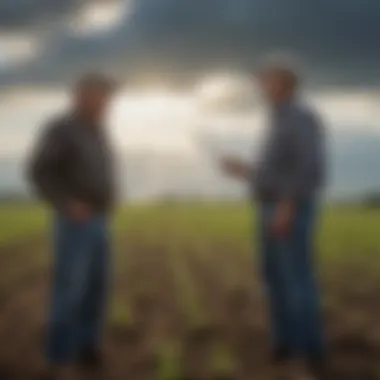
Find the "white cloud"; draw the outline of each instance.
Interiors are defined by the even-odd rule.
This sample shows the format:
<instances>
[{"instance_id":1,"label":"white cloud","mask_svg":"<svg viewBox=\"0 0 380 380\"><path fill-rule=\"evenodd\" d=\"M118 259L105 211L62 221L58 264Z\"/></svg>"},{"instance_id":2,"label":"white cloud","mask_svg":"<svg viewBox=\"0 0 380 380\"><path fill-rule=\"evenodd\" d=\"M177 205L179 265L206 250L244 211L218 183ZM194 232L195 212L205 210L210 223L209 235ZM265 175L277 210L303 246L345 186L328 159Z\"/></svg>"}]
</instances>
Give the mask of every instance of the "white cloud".
<instances>
[{"instance_id":1,"label":"white cloud","mask_svg":"<svg viewBox=\"0 0 380 380\"><path fill-rule=\"evenodd\" d=\"M104 32L117 26L123 19L127 10L126 5L130 2L128 1L124 4L120 2L114 2L104 2L97 4L87 4L80 9L69 22L68 26L75 34L86 35L91 35L94 33Z\"/></svg>"},{"instance_id":2,"label":"white cloud","mask_svg":"<svg viewBox=\"0 0 380 380\"><path fill-rule=\"evenodd\" d=\"M323 93L317 94L312 97L312 101L320 111L322 115L332 128L343 129L356 130L369 129L380 131L380 114L379 110L380 100L380 96L377 92L365 91L340 92Z\"/></svg>"},{"instance_id":3,"label":"white cloud","mask_svg":"<svg viewBox=\"0 0 380 380\"><path fill-rule=\"evenodd\" d=\"M254 108L248 113L204 113L197 102L196 97L192 95L175 94L163 91L149 94L133 94L126 92L120 94L110 113L110 126L117 146L122 150L169 152L196 155L199 144L207 144L200 147L212 152L214 148L209 143L204 141L204 136L217 136L226 142L226 146L236 138L240 138L254 142L258 141L264 124L263 114ZM19 89L3 95L0 99L0 154L21 155L30 144L42 123L56 113L64 109L67 102L66 92L54 90L50 91L23 90ZM336 93L313 94L311 100L321 112L329 127L340 130L363 131L373 129L380 132L380 119L377 105L380 101L380 97L372 93Z\"/></svg>"},{"instance_id":4,"label":"white cloud","mask_svg":"<svg viewBox=\"0 0 380 380\"><path fill-rule=\"evenodd\" d=\"M149 94L121 93L110 113L110 128L122 159L122 180L126 180L129 196L150 197L168 193L187 194L200 192L213 195L231 192L233 194L242 192L221 176L217 168L218 159L223 155L238 155L244 158L251 159L260 146L264 114L255 109L248 113L204 113L197 106L196 97L192 95L179 95L162 91ZM359 154L360 172L364 175L368 167L370 173L375 172L377 163L376 135L368 129L375 128L380 133L379 117L373 117L372 112L379 99L376 94L351 92L353 93L329 93L311 94L312 101L328 120L329 127L335 130L332 141L335 147L347 148L344 138L349 137L349 152L342 152L355 160L347 162L346 156L338 163L336 172L341 174L334 186L343 185L350 189L341 178L351 180L357 178L358 174L350 168L356 161L355 154ZM39 92L34 90L15 90L10 93L2 95L0 106L0 162L16 162L18 170L41 125L47 118L63 109L67 100L64 91ZM371 175L366 175L360 186L376 185L376 181ZM4 173L0 172L0 181L7 181ZM342 150L334 149L334 157L340 154ZM21 181L19 172L14 175Z\"/></svg>"},{"instance_id":5,"label":"white cloud","mask_svg":"<svg viewBox=\"0 0 380 380\"><path fill-rule=\"evenodd\" d=\"M0 37L0 68L4 68L9 67L16 64L20 62L24 62L31 59L35 57L39 54L40 49L40 45L38 40L36 36L32 34L16 33L11 34L5 34Z\"/></svg>"}]
</instances>

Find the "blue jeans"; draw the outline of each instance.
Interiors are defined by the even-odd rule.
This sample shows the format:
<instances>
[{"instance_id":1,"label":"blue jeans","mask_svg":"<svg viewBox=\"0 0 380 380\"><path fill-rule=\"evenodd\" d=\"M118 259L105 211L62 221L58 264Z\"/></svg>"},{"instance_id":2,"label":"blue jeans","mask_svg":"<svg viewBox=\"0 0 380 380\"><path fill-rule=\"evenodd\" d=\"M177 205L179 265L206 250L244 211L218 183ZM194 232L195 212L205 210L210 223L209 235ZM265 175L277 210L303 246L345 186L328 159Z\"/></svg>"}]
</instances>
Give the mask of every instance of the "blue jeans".
<instances>
[{"instance_id":1,"label":"blue jeans","mask_svg":"<svg viewBox=\"0 0 380 380\"><path fill-rule=\"evenodd\" d=\"M48 328L47 347L47 357L50 364L62 364L75 360L83 349L91 348L97 346L100 342L104 317L108 271L108 248L107 221L104 216L96 216L85 222L73 222L61 215L56 215L54 230L54 249L53 282L51 312Z\"/></svg>"},{"instance_id":2,"label":"blue jeans","mask_svg":"<svg viewBox=\"0 0 380 380\"><path fill-rule=\"evenodd\" d=\"M323 329L320 315L318 293L314 272L313 235L315 225L316 207L316 202L309 201L298 204L293 225L288 236L284 238L277 238L271 235L270 226L274 216L275 203L261 203L259 215L262 250L262 268L268 294L273 344L276 349L286 350L290 353L310 357L308 358L320 357L324 355Z\"/></svg>"}]
</instances>

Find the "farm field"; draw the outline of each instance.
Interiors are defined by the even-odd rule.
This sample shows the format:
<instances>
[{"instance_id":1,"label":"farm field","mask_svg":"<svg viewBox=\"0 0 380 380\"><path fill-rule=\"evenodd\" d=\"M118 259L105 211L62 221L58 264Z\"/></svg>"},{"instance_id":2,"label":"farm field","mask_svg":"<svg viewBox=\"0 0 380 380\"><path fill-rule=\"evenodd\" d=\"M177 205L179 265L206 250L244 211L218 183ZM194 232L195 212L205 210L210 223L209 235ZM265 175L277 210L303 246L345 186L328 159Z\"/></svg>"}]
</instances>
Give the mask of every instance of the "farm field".
<instances>
[{"instance_id":1,"label":"farm field","mask_svg":"<svg viewBox=\"0 0 380 380\"><path fill-rule=\"evenodd\" d=\"M260 278L255 232L255 216L246 204L205 204L201 205L175 205L129 206L119 211L114 220L114 271L113 294L110 304L106 344L107 365L100 379L166 380L195 379L277 380L275 369L270 367L266 310ZM380 380L380 211L353 206L326 206L321 216L317 245L327 339L332 361L332 380ZM0 210L0 379L38 379L42 365L43 332L48 296L50 255L47 229L49 214L39 206L13 205L1 205Z\"/></svg>"}]
</instances>

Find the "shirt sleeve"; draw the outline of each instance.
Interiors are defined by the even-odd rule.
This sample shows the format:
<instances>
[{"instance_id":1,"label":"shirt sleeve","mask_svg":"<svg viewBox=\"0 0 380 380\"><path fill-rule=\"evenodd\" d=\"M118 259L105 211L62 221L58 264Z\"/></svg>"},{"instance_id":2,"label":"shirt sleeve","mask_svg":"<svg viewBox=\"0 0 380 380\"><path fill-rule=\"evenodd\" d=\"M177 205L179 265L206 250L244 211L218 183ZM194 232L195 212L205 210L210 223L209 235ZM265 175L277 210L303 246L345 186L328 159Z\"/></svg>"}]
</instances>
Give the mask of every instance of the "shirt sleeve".
<instances>
[{"instance_id":1,"label":"shirt sleeve","mask_svg":"<svg viewBox=\"0 0 380 380\"><path fill-rule=\"evenodd\" d=\"M291 132L288 136L288 153L291 157L286 177L284 179L284 186L282 190L283 199L302 199L314 193L319 186L323 176L323 132L321 123L315 115L306 112L296 114L292 117L290 128Z\"/></svg>"},{"instance_id":2,"label":"shirt sleeve","mask_svg":"<svg viewBox=\"0 0 380 380\"><path fill-rule=\"evenodd\" d=\"M67 185L62 175L62 170L68 157L66 136L64 135L62 127L59 123L53 123L47 126L38 139L28 165L27 172L28 179L38 196L44 200L55 205L61 205L64 201L67 195Z\"/></svg>"}]
</instances>

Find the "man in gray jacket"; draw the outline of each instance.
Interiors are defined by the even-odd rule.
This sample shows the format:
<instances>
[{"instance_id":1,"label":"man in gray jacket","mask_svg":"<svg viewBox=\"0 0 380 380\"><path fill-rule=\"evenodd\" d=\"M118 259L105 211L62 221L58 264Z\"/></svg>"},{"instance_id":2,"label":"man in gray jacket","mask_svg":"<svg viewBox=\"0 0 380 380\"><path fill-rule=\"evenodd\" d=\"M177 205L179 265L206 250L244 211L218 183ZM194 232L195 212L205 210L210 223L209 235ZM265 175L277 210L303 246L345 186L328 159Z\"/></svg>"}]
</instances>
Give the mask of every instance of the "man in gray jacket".
<instances>
[{"instance_id":1,"label":"man in gray jacket","mask_svg":"<svg viewBox=\"0 0 380 380\"><path fill-rule=\"evenodd\" d=\"M297 96L298 78L293 68L286 62L279 61L268 64L260 74L259 82L270 108L270 123L266 142L257 166L247 164L236 159L228 158L223 161L223 168L229 175L246 180L251 186L258 204L262 267L269 301L274 357L276 362L298 357L305 358L309 367L316 375L324 370L324 346L317 287L314 275L314 254L313 243L319 194L324 181L324 135L321 123L312 110L301 104Z\"/></svg>"},{"instance_id":2,"label":"man in gray jacket","mask_svg":"<svg viewBox=\"0 0 380 380\"><path fill-rule=\"evenodd\" d=\"M78 364L83 368L91 368L99 365L101 360L100 349L103 320L105 307L109 257L108 217L114 200L114 181L110 148L107 142L103 119L114 88L109 80L97 74L90 74L79 80L75 88L73 105L69 113L56 119L47 125L37 143L29 165L29 178L36 191L54 210L54 250L53 285L51 311L47 337L47 360L53 376L73 368L72 364Z\"/></svg>"}]
</instances>

